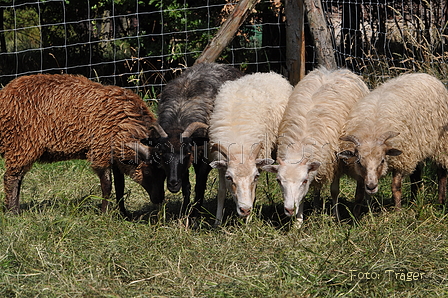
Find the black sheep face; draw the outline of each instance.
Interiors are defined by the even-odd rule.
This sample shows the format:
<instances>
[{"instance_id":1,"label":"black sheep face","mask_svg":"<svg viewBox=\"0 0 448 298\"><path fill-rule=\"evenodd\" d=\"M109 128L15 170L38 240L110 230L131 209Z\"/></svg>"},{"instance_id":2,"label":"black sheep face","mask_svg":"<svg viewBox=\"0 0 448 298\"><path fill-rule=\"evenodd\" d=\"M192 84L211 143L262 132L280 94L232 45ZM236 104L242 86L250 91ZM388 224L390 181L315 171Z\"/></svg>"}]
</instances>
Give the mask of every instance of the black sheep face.
<instances>
[{"instance_id":1,"label":"black sheep face","mask_svg":"<svg viewBox=\"0 0 448 298\"><path fill-rule=\"evenodd\" d=\"M165 138L162 137L142 140L143 143L153 148L152 153L153 157L152 160L164 170L167 177L167 187L170 192L176 193L182 188L182 179L189 179L188 174L188 170L191 165L197 147L192 138L182 138L180 133L175 135L170 134Z\"/></svg>"}]
</instances>

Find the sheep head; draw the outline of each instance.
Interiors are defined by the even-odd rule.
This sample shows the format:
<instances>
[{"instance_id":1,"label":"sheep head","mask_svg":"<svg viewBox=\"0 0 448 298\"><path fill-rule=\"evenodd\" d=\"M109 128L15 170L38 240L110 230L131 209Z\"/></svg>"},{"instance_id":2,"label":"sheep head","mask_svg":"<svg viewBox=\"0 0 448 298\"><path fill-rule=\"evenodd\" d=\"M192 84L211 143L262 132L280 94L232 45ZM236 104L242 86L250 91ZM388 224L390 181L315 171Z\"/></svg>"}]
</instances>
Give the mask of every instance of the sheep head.
<instances>
[{"instance_id":1,"label":"sheep head","mask_svg":"<svg viewBox=\"0 0 448 298\"><path fill-rule=\"evenodd\" d=\"M207 124L200 122L193 122L184 129L180 128L172 128L166 131L158 124L153 125L155 135L145 139L141 140L142 143L152 148L152 161L164 169L167 179L167 186L168 190L174 193L178 192L181 188L183 178L188 179L188 169L192 162L198 162L194 159L198 154L199 147L206 146L208 139L206 129L209 128Z\"/></svg>"},{"instance_id":2,"label":"sheep head","mask_svg":"<svg viewBox=\"0 0 448 298\"><path fill-rule=\"evenodd\" d=\"M299 161L294 162L277 158L278 165L268 165L263 167L263 170L277 174L277 179L282 191L284 199L284 211L287 216L296 216L301 219L302 214L299 214L299 207L307 193L309 189L310 185L317 173L317 171L321 164L318 162L311 162L305 158Z\"/></svg>"},{"instance_id":3,"label":"sheep head","mask_svg":"<svg viewBox=\"0 0 448 298\"><path fill-rule=\"evenodd\" d=\"M224 156L224 160L220 160L214 161L210 164L212 168L217 168L225 172L224 176L226 185L232 196L236 204L238 214L243 217L248 216L252 210L255 199L255 192L257 183L260 173L262 167L269 164L271 164L275 161L269 158L261 159L257 158L262 148L262 143L258 143L251 146L250 150L245 150L242 148L236 153L229 151L237 146L233 144L226 148L220 144L214 144L212 147L212 151L217 151Z\"/></svg>"},{"instance_id":4,"label":"sheep head","mask_svg":"<svg viewBox=\"0 0 448 298\"><path fill-rule=\"evenodd\" d=\"M378 190L379 179L386 174L388 169L387 156L398 156L403 152L398 149L394 148L388 144L388 140L399 135L399 133L397 132L390 131L383 134L378 138L370 140L361 140L357 137L353 135L344 136L340 138L343 141L350 142L355 145L353 150L347 150L338 154L338 157L347 161L353 161L354 168L357 174L364 178L365 186L365 191L369 194L375 194Z\"/></svg>"}]
</instances>

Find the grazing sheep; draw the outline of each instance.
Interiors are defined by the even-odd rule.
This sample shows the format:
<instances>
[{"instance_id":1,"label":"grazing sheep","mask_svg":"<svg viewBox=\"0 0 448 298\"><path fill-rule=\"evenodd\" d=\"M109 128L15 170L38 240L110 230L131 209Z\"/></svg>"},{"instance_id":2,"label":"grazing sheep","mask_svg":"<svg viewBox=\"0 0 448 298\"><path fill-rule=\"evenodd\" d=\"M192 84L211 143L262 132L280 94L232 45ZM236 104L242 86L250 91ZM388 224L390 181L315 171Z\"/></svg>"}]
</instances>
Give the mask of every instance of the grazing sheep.
<instances>
[{"instance_id":1,"label":"grazing sheep","mask_svg":"<svg viewBox=\"0 0 448 298\"><path fill-rule=\"evenodd\" d=\"M433 160L445 170L448 165L448 137L446 131L448 122L446 115L448 115L448 93L443 83L431 75L420 73L406 74L390 80L376 88L364 98L354 107L349 115L341 140L348 142L349 148L340 154L341 158L356 158L355 170L364 180L366 193L371 194L378 192L378 181L389 169L393 172L392 189L396 209L401 208L401 187L402 177L413 172L420 162L428 158ZM439 193L439 198L446 194Z\"/></svg>"},{"instance_id":2,"label":"grazing sheep","mask_svg":"<svg viewBox=\"0 0 448 298\"><path fill-rule=\"evenodd\" d=\"M227 188L231 193L237 205L237 211L240 216L248 216L251 211L255 197L255 190L261 167L274 162L270 157L275 145L279 124L289 97L292 91L292 87L289 82L280 75L272 73L257 73L245 76L235 81L225 83L220 90L215 101L215 109L211 117L209 130L210 138L213 148L223 155L225 159L220 159L211 163L212 168L219 168L219 183L217 213L215 224L221 224L223 216L223 207Z\"/></svg>"},{"instance_id":3,"label":"grazing sheep","mask_svg":"<svg viewBox=\"0 0 448 298\"><path fill-rule=\"evenodd\" d=\"M35 161L52 162L73 159L88 159L94 171L100 178L103 199L102 210L105 211L112 187L111 176L113 171L117 199L121 210L125 214L123 198L124 192L124 172L146 189L153 201L157 203L163 200L163 189L154 188L151 180L157 180L158 175L151 170L151 165L141 162L130 164L120 162L120 160L135 160L136 152L124 145L128 143L137 142L149 134L151 125L155 122L155 118L141 99L132 92L116 86L105 86L93 82L82 76L64 75L44 75L40 74L20 77L7 84L0 92L0 152L5 159L4 189L6 196L6 208L14 213L19 213L19 197L20 187L23 177L30 169Z\"/></svg>"},{"instance_id":4,"label":"grazing sheep","mask_svg":"<svg viewBox=\"0 0 448 298\"><path fill-rule=\"evenodd\" d=\"M244 75L242 72L228 65L213 63L201 63L188 68L181 76L169 82L163 90L158 108L158 122L155 126L156 136L142 140L144 144L154 148L153 153L154 159L163 169L167 178L167 189L175 194L182 188L184 200L182 208L184 214L190 203L190 197L191 187L189 179L189 168L192 163L196 174L194 216L202 205L206 188L207 176L211 169L209 165L207 154L208 129L209 119L213 109L215 97L221 85L228 80L234 80Z\"/></svg>"},{"instance_id":5,"label":"grazing sheep","mask_svg":"<svg viewBox=\"0 0 448 298\"><path fill-rule=\"evenodd\" d=\"M318 196L322 187L327 181L331 182L331 193L335 215L339 219L336 205L339 192L339 180L344 171L342 163L338 163L337 156L343 126L350 110L360 98L364 97L369 92L368 88L360 78L348 70L344 69L330 71L322 67L313 71L303 78L296 86L288 102L279 130L277 158L279 165L270 165L263 167L264 170L275 173L283 193L285 214L289 216L296 215L299 226L303 221L303 199L312 184L316 190L315 205L319 201Z\"/></svg>"}]
</instances>

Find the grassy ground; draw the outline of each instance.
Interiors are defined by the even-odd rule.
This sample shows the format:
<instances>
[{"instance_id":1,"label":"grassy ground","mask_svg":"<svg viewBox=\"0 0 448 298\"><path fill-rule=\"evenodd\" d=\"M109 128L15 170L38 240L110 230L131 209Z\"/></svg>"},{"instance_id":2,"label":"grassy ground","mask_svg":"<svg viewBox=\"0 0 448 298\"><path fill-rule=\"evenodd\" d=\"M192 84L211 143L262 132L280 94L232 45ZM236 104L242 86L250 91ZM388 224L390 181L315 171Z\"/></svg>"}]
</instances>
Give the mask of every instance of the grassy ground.
<instances>
[{"instance_id":1,"label":"grassy ground","mask_svg":"<svg viewBox=\"0 0 448 298\"><path fill-rule=\"evenodd\" d=\"M133 182L127 181L128 208L142 215L133 221L125 221L114 211L104 214L99 213L100 195L99 181L84 161L72 161L61 163L36 165L26 177L22 190L22 214L18 216L0 213L0 297L337 297L448 297L448 217L443 209L434 203L435 186L430 174L425 175L425 189L416 201L407 202L403 212L393 212L388 209L390 192L386 178L381 193L371 200L370 208L357 223L349 219L338 224L328 215L307 210L304 226L298 230L281 215L281 195L272 176L267 179L264 175L258 190L258 199L255 215L246 222L234 217L233 204L229 199L227 211L230 215L222 227L212 229L213 216L207 215L196 222L195 228L188 227L186 219L176 216L180 206L180 195L168 195L167 202L160 210L151 205L145 192ZM213 214L215 210L216 180L212 174L205 207ZM350 206L354 183L344 179L341 209Z\"/></svg>"}]
</instances>

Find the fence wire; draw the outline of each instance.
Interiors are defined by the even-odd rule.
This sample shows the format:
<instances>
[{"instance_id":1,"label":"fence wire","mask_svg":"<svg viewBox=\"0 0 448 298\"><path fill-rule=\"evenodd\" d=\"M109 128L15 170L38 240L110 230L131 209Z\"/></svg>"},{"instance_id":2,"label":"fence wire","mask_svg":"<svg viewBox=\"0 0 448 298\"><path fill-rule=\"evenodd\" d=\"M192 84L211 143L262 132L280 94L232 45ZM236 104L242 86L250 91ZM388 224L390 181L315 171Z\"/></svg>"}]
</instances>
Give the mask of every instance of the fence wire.
<instances>
[{"instance_id":1,"label":"fence wire","mask_svg":"<svg viewBox=\"0 0 448 298\"><path fill-rule=\"evenodd\" d=\"M329 1L323 0L322 3L326 12L327 22L332 35L333 45L338 65L347 67L371 79L373 85L379 81L395 76L399 73L412 71L427 72L442 78L446 78L447 71L446 64L447 47L445 45L447 36L448 6L446 1L440 0L405 0L397 1L383 0L369 1L363 0Z\"/></svg>"},{"instance_id":2,"label":"fence wire","mask_svg":"<svg viewBox=\"0 0 448 298\"><path fill-rule=\"evenodd\" d=\"M147 98L156 98L166 82L173 78L180 69L191 66L232 10L235 3L224 0L191 1L185 0L158 1L154 0L109 0L99 1L77 0L52 0L18 1L0 1L0 83L4 85L17 76L39 73L68 73L85 75L91 79L135 89ZM284 20L280 2L260 1L255 11L241 28L229 47L220 57L219 62L231 64L248 72L273 70L280 71L285 60L284 29Z\"/></svg>"},{"instance_id":3,"label":"fence wire","mask_svg":"<svg viewBox=\"0 0 448 298\"><path fill-rule=\"evenodd\" d=\"M0 83L4 85L14 78L22 75L38 73L65 73L80 74L107 84L114 84L133 89L149 99L157 98L166 82L173 78L183 68L191 66L235 6L233 0L119 0L92 1L88 0L18 0L10 1L0 0ZM398 1L382 0L322 0L328 27L331 33L335 56L339 67L346 67L366 77L373 86L380 81L406 71L422 71L431 73L441 78L448 77L445 63L448 13L446 0L402 0ZM262 0L256 7L218 61L240 68L248 73L258 71L274 71L284 74L286 57L285 22L284 6L281 0ZM316 66L312 39L306 26L306 67L309 71Z\"/></svg>"}]
</instances>

